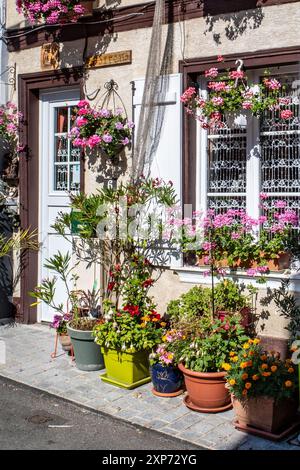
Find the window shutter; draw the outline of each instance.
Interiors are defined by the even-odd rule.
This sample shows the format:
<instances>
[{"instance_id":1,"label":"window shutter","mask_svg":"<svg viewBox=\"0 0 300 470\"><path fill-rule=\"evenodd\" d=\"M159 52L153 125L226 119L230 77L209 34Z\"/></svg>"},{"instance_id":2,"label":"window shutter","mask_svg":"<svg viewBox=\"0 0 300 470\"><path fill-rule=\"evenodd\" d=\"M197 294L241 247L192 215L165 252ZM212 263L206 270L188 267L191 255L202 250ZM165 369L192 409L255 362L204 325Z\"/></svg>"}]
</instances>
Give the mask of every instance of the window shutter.
<instances>
[{"instance_id":1,"label":"window shutter","mask_svg":"<svg viewBox=\"0 0 300 470\"><path fill-rule=\"evenodd\" d=\"M182 132L182 112L180 98L182 90L182 74L172 74L161 78L167 82L165 85L165 92L163 96L158 96L156 106L164 106L164 111L160 129L157 134L159 141L156 147L154 156L151 167L151 177L156 178L160 178L168 182L170 179L173 183L180 204L182 199L181 162ZM137 129L142 101L145 79L139 79L134 82L135 90L133 102L134 119ZM178 252L170 256L167 262L168 266L181 266L182 262Z\"/></svg>"}]
</instances>

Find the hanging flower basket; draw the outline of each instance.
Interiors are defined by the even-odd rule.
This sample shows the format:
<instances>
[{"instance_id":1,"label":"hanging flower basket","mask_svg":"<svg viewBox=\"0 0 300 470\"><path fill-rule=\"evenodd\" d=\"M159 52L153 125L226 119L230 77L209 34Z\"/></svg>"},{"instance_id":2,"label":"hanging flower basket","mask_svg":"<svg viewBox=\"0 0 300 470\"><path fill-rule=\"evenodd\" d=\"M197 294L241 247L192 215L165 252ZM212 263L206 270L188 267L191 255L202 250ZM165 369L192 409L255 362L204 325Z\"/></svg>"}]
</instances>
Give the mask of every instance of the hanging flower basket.
<instances>
[{"instance_id":1,"label":"hanging flower basket","mask_svg":"<svg viewBox=\"0 0 300 470\"><path fill-rule=\"evenodd\" d=\"M242 129L240 130L246 129L249 122L249 119L251 115L248 110L240 110L242 111L232 112L226 112L225 115L225 121L228 127L231 128Z\"/></svg>"},{"instance_id":2,"label":"hanging flower basket","mask_svg":"<svg viewBox=\"0 0 300 470\"><path fill-rule=\"evenodd\" d=\"M114 111L103 107L99 108L91 108L87 101L83 100L78 103L74 120L74 125L71 131L70 136L75 147L80 147L84 149L100 149L102 153L106 154L108 158L113 158L122 152L125 148L131 144L132 132L135 123L128 120L123 114L123 109L118 108Z\"/></svg>"},{"instance_id":3,"label":"hanging flower basket","mask_svg":"<svg viewBox=\"0 0 300 470\"><path fill-rule=\"evenodd\" d=\"M226 124L230 127L236 127L242 129L247 127L248 116L252 115L258 117L266 111L271 111L275 113L279 120L285 121L290 120L293 116L293 111L288 108L292 104L288 98L283 98L279 95L283 87L278 80L267 75L265 76L260 84L251 84L242 68L243 62L238 60L239 66L237 70L231 70L226 73L220 73L219 68L213 67L205 71L205 77L209 80L207 85L209 92L208 97L201 96L198 92L195 87L190 87L181 95L181 100L185 107L188 114L192 115L199 121L202 128L206 129L223 128Z\"/></svg>"},{"instance_id":4,"label":"hanging flower basket","mask_svg":"<svg viewBox=\"0 0 300 470\"><path fill-rule=\"evenodd\" d=\"M93 1L87 0L58 0L55 2L51 2L48 0L16 0L16 8L18 13L23 15L33 24L41 22L48 24L53 24L71 22L77 22L80 17L92 14L93 6Z\"/></svg>"}]
</instances>

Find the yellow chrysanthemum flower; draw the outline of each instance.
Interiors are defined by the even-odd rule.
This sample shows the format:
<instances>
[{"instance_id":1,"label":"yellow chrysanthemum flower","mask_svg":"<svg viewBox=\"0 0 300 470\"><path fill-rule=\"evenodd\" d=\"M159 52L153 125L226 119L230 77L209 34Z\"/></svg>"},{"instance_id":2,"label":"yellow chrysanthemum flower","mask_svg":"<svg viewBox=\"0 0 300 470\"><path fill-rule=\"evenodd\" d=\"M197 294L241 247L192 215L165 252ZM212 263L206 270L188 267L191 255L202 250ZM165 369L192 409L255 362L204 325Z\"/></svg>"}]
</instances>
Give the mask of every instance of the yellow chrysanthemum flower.
<instances>
[{"instance_id":1,"label":"yellow chrysanthemum flower","mask_svg":"<svg viewBox=\"0 0 300 470\"><path fill-rule=\"evenodd\" d=\"M227 363L223 363L222 366L223 369L227 371L229 371L231 369L231 365Z\"/></svg>"},{"instance_id":2,"label":"yellow chrysanthemum flower","mask_svg":"<svg viewBox=\"0 0 300 470\"><path fill-rule=\"evenodd\" d=\"M233 386L236 384L236 380L234 379L230 379L229 382L230 385Z\"/></svg>"}]
</instances>

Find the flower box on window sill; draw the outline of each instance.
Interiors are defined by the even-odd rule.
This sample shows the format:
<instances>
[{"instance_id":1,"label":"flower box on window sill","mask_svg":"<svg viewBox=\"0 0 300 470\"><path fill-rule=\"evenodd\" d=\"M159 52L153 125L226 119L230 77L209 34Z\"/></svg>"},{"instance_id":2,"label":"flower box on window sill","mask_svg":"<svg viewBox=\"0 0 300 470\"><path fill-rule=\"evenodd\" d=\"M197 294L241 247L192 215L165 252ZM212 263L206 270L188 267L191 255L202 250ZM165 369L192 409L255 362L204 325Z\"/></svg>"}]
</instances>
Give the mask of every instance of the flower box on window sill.
<instances>
[{"instance_id":1,"label":"flower box on window sill","mask_svg":"<svg viewBox=\"0 0 300 470\"><path fill-rule=\"evenodd\" d=\"M266 264L268 267L269 271L276 272L283 271L290 268L291 257L289 253L282 252L278 254L276 258L268 260ZM232 266L229 266L226 258L225 258L217 262L218 267L223 268L238 269L236 268L247 269L256 269L259 265L259 263L255 261L245 261L239 260L235 262ZM209 265L204 262L205 256L200 256L202 257L198 257L197 265L202 267L206 266L209 270ZM262 252L262 257L264 256Z\"/></svg>"}]
</instances>

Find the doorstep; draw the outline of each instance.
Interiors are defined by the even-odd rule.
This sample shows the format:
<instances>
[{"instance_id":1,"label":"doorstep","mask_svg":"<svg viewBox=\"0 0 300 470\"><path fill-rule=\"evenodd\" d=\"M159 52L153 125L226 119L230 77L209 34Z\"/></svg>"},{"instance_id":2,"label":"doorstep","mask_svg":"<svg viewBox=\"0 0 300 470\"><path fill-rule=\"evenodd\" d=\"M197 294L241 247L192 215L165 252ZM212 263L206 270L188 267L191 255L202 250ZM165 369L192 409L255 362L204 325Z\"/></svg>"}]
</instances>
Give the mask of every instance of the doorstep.
<instances>
[{"instance_id":1,"label":"doorstep","mask_svg":"<svg viewBox=\"0 0 300 470\"><path fill-rule=\"evenodd\" d=\"M277 443L272 442L265 439L245 434L235 429L233 422L234 414L232 410L215 415L194 412L185 407L182 396L171 398L162 398L152 395L150 383L133 390L128 390L115 387L100 380L100 376L106 371L85 372L78 370L69 356L60 349L56 358L50 358L54 348L55 333L48 326L40 325L18 325L11 327L0 327L0 341L5 342L6 354L6 363L2 365L0 357L0 375L4 377L70 401L85 407L146 428L151 429L212 450L256 449L265 450L300 450L298 446L291 444L291 437L284 441Z\"/></svg>"}]
</instances>

